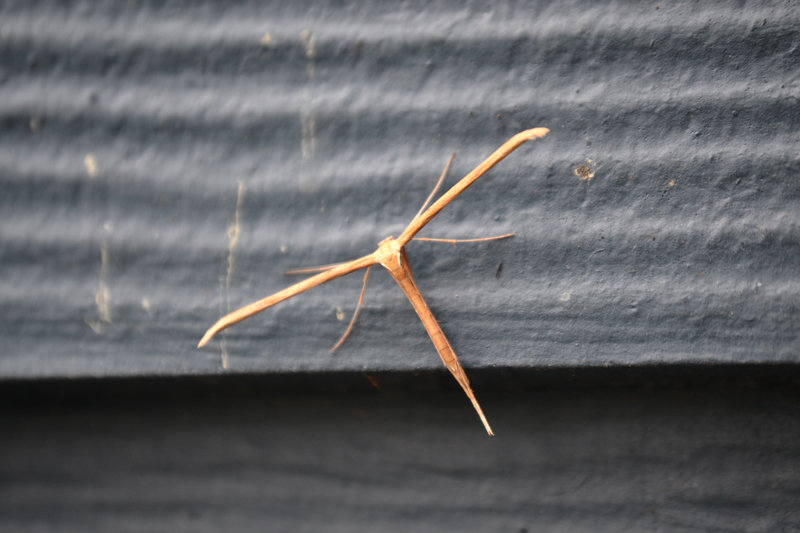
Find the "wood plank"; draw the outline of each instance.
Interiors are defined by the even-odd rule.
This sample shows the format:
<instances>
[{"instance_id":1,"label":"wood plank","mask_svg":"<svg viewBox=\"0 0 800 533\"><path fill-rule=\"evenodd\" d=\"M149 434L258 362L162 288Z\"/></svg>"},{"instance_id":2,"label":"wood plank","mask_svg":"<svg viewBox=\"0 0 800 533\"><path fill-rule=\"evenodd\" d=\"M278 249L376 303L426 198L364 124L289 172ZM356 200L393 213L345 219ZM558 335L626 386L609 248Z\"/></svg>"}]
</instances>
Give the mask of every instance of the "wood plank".
<instances>
[{"instance_id":1,"label":"wood plank","mask_svg":"<svg viewBox=\"0 0 800 533\"><path fill-rule=\"evenodd\" d=\"M800 13L792 3L761 1L730 9L729 3L604 4L582 1L519 5L498 1L485 9L447 3L390 5L369 0L350 10L347 5L267 4L251 0L230 5L223 2L82 4L6 2L0 11L0 379L275 372L438 369L441 364L413 310L387 276L375 272L352 337L334 356L327 352L344 330L359 296L358 274L300 296L234 328L203 351L194 350L203 332L223 314L291 285L283 270L348 260L370 252L382 238L399 233L419 208L452 152L456 152L451 185L518 130L547 126L550 136L513 154L441 213L421 236L466 238L516 232L513 240L457 246L415 242L407 248L417 283L466 369L649 365L800 362L800 181L797 29Z\"/></svg>"}]
</instances>

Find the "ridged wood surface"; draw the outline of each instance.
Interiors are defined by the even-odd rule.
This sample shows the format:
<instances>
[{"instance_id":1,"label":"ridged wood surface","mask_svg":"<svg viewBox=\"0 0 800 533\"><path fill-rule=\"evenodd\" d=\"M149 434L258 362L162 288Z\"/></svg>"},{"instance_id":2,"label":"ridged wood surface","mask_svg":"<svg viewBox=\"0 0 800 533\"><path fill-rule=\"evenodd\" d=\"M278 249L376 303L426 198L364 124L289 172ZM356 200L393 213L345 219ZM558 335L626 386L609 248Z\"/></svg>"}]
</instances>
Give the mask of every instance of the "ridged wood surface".
<instances>
[{"instance_id":1,"label":"ridged wood surface","mask_svg":"<svg viewBox=\"0 0 800 533\"><path fill-rule=\"evenodd\" d=\"M448 184L453 184L513 134L530 127L549 127L551 135L520 148L441 212L420 236L470 238L516 232L512 240L462 245L411 243L407 250L417 283L465 368L799 362L800 301L800 10L797 2L502 2L310 3L214 2L6 2L0 4L0 377L97 376L265 371L434 369L442 365L412 308L386 273L373 274L352 338L333 356L327 352L344 330L360 293L358 273L303 294L234 327L201 351L194 349L203 332L224 314L298 281L281 275L284 269L350 260L373 251L381 239L401 232L421 205L452 152L457 152Z\"/></svg>"}]
</instances>

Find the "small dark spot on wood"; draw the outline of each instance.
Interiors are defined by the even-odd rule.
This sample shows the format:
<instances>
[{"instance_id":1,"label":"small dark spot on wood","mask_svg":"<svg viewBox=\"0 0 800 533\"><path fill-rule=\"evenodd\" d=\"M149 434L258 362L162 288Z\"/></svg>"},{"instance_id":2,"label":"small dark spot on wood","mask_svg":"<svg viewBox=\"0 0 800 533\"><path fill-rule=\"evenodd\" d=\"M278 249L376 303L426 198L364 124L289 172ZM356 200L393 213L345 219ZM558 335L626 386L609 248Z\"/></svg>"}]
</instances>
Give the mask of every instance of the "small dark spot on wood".
<instances>
[{"instance_id":1,"label":"small dark spot on wood","mask_svg":"<svg viewBox=\"0 0 800 533\"><path fill-rule=\"evenodd\" d=\"M495 275L494 277L497 278L502 268L502 262L500 262L496 270Z\"/></svg>"}]
</instances>

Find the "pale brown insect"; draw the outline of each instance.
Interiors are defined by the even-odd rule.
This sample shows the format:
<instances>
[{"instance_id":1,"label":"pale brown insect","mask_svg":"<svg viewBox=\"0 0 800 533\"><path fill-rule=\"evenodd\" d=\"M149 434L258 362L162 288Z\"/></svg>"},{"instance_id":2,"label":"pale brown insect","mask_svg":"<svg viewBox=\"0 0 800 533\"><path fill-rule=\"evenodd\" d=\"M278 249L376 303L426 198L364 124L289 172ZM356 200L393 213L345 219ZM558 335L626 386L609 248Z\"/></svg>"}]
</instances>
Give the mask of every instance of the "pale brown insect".
<instances>
[{"instance_id":1,"label":"pale brown insect","mask_svg":"<svg viewBox=\"0 0 800 533\"><path fill-rule=\"evenodd\" d=\"M419 316L442 360L466 393L480 417L489 435L493 433L470 387L468 379L457 357L423 298L414 281L404 246L450 202L481 176L526 141L541 138L550 132L547 128L534 128L520 133L512 137L483 162L444 194L426 210L422 212L435 193L436 189L431 194L422 209L398 238L389 237L380 242L378 248L374 253L346 263L294 271L290 273L325 271L289 287L281 291L229 314L221 319L205 333L197 348L202 347L217 333L278 303L316 286L363 268L367 268L359 304L348 329L332 351L339 347L351 331L363 298L370 267L375 264L380 264L386 268L405 294ZM485 239L471 239L475 241L509 237L509 235ZM447 172L446 167L439 184ZM447 243L454 240L439 240Z\"/></svg>"}]
</instances>

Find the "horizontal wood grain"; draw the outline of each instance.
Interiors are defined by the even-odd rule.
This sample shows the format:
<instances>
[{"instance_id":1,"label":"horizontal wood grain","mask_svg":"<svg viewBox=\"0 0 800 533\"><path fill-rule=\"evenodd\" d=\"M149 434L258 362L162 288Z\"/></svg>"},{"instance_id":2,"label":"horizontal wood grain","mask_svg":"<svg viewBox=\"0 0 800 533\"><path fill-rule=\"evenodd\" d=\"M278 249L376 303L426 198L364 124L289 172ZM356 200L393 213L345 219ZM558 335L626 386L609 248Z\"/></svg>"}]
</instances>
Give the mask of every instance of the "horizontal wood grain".
<instances>
[{"instance_id":1,"label":"horizontal wood grain","mask_svg":"<svg viewBox=\"0 0 800 533\"><path fill-rule=\"evenodd\" d=\"M358 321L346 346L330 354L358 300L361 277L352 275L287 301L224 333L201 352L194 349L204 330L228 312L294 284L284 270L346 261L368 254L388 235L398 236L420 207L452 152L457 152L445 191L516 131L540 125L552 131L534 147L523 146L450 204L418 236L432 238L477 238L514 232L513 239L472 244L408 243L408 256L418 285L465 368L564 368L638 365L786 363L800 362L800 209L800 104L796 6L790 2L751 2L731 10L725 2L650 4L633 3L541 2L471 6L450 2L334 4L238 2L68 4L45 2L5 2L0 8L0 379L212 374L229 372L408 371L440 368L440 363L411 307L382 272L372 277Z\"/></svg>"}]
</instances>

